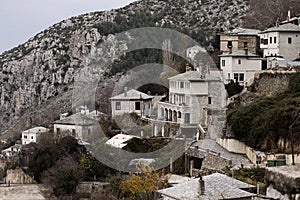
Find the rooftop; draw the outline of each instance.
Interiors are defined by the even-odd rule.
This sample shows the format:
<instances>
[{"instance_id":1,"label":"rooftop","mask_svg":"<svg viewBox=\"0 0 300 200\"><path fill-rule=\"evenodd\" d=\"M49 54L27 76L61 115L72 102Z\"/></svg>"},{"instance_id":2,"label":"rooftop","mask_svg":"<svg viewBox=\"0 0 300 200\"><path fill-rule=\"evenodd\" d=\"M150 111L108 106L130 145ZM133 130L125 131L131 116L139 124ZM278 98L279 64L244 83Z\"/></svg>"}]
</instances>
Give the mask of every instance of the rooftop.
<instances>
[{"instance_id":1,"label":"rooftop","mask_svg":"<svg viewBox=\"0 0 300 200\"><path fill-rule=\"evenodd\" d=\"M215 77L210 75L205 75L205 77L203 77L201 72L199 71L187 71L187 72L179 74L175 76L169 78L169 80L181 80L185 81L183 80L194 81L219 81L220 79L219 77Z\"/></svg>"},{"instance_id":2,"label":"rooftop","mask_svg":"<svg viewBox=\"0 0 300 200\"><path fill-rule=\"evenodd\" d=\"M132 138L136 138L137 136L123 134L119 134L117 135L116 135L107 141L106 144L108 144L116 148L122 148L126 146L127 144L126 142L132 139Z\"/></svg>"},{"instance_id":3,"label":"rooftop","mask_svg":"<svg viewBox=\"0 0 300 200\"><path fill-rule=\"evenodd\" d=\"M30 129L29 129L22 132L23 133L29 133L33 134L40 133L48 132L50 130L44 127L35 127Z\"/></svg>"},{"instance_id":4,"label":"rooftop","mask_svg":"<svg viewBox=\"0 0 300 200\"><path fill-rule=\"evenodd\" d=\"M198 194L199 188L199 178L189 180L178 184L173 187L160 190L158 192L163 195L170 197L174 199L197 200L202 199L207 200L212 199L216 200L221 199L234 199L250 197L254 196L255 194L242 190L242 189L253 188L254 186L248 184L219 173L215 173L204 177L203 178L205 185L205 191L203 195Z\"/></svg>"},{"instance_id":5,"label":"rooftop","mask_svg":"<svg viewBox=\"0 0 300 200\"><path fill-rule=\"evenodd\" d=\"M235 29L231 30L233 31L222 33L225 35L258 35L260 31L260 30L253 29L237 28Z\"/></svg>"},{"instance_id":6,"label":"rooftop","mask_svg":"<svg viewBox=\"0 0 300 200\"><path fill-rule=\"evenodd\" d=\"M249 52L248 53L246 56L245 51L239 50L236 51L233 51L233 52L229 54L223 54L218 56L223 57L259 57L259 56Z\"/></svg>"},{"instance_id":7,"label":"rooftop","mask_svg":"<svg viewBox=\"0 0 300 200\"><path fill-rule=\"evenodd\" d=\"M276 32L300 32L300 26L298 26L293 24L287 23L289 24L284 24L277 27L273 27L265 30L260 33Z\"/></svg>"},{"instance_id":8,"label":"rooftop","mask_svg":"<svg viewBox=\"0 0 300 200\"><path fill-rule=\"evenodd\" d=\"M80 125L85 126L90 125L94 125L96 121L89 117L81 113L76 113L72 115L60 120L55 121L54 124L58 124L73 125Z\"/></svg>"},{"instance_id":9,"label":"rooftop","mask_svg":"<svg viewBox=\"0 0 300 200\"><path fill-rule=\"evenodd\" d=\"M134 100L147 99L151 99L154 97L149 95L134 89L130 89L132 90L127 91L125 96L125 92L121 94L115 96L109 99L114 100Z\"/></svg>"}]
</instances>

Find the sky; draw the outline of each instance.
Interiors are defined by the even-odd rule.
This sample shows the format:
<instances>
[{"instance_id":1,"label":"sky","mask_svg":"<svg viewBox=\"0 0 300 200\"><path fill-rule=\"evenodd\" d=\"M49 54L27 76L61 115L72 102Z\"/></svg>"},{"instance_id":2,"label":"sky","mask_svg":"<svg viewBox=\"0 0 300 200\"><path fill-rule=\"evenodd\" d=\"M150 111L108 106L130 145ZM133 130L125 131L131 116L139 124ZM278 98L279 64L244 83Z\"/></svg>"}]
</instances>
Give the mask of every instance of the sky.
<instances>
[{"instance_id":1,"label":"sky","mask_svg":"<svg viewBox=\"0 0 300 200\"><path fill-rule=\"evenodd\" d=\"M23 43L43 30L54 24L70 17L94 11L109 10L115 8L120 8L136 0L0 0L0 54L5 51L17 46Z\"/></svg>"}]
</instances>

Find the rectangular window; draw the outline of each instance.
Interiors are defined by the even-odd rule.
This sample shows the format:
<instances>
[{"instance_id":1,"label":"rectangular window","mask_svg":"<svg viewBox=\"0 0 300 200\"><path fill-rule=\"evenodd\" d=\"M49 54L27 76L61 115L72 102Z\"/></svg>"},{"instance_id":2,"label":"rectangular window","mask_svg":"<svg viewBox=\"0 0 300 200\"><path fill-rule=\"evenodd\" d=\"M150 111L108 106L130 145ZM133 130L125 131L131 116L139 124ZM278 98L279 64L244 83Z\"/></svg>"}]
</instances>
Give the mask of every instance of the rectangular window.
<instances>
[{"instance_id":1,"label":"rectangular window","mask_svg":"<svg viewBox=\"0 0 300 200\"><path fill-rule=\"evenodd\" d=\"M235 82L238 82L238 73L234 73L234 78Z\"/></svg>"},{"instance_id":2,"label":"rectangular window","mask_svg":"<svg viewBox=\"0 0 300 200\"><path fill-rule=\"evenodd\" d=\"M288 39L288 44L292 44L292 38L290 36Z\"/></svg>"},{"instance_id":3,"label":"rectangular window","mask_svg":"<svg viewBox=\"0 0 300 200\"><path fill-rule=\"evenodd\" d=\"M222 67L225 67L225 60L222 60Z\"/></svg>"},{"instance_id":4,"label":"rectangular window","mask_svg":"<svg viewBox=\"0 0 300 200\"><path fill-rule=\"evenodd\" d=\"M230 73L228 73L228 80L232 79L231 78Z\"/></svg>"},{"instance_id":5,"label":"rectangular window","mask_svg":"<svg viewBox=\"0 0 300 200\"><path fill-rule=\"evenodd\" d=\"M240 74L239 75L239 81L243 82L244 80L244 74L242 73Z\"/></svg>"},{"instance_id":6,"label":"rectangular window","mask_svg":"<svg viewBox=\"0 0 300 200\"><path fill-rule=\"evenodd\" d=\"M27 135L24 135L24 138L27 139Z\"/></svg>"},{"instance_id":7,"label":"rectangular window","mask_svg":"<svg viewBox=\"0 0 300 200\"><path fill-rule=\"evenodd\" d=\"M140 110L141 109L140 106L140 102L135 102L135 110Z\"/></svg>"},{"instance_id":8,"label":"rectangular window","mask_svg":"<svg viewBox=\"0 0 300 200\"><path fill-rule=\"evenodd\" d=\"M272 44L272 37L268 38L270 39L270 44Z\"/></svg>"},{"instance_id":9,"label":"rectangular window","mask_svg":"<svg viewBox=\"0 0 300 200\"><path fill-rule=\"evenodd\" d=\"M244 73L234 73L234 78L235 82L243 82L245 78L244 77Z\"/></svg>"},{"instance_id":10,"label":"rectangular window","mask_svg":"<svg viewBox=\"0 0 300 200\"><path fill-rule=\"evenodd\" d=\"M184 88L184 82L180 82L180 88Z\"/></svg>"},{"instance_id":11,"label":"rectangular window","mask_svg":"<svg viewBox=\"0 0 300 200\"><path fill-rule=\"evenodd\" d=\"M121 102L116 102L115 109L117 110L121 110Z\"/></svg>"},{"instance_id":12,"label":"rectangular window","mask_svg":"<svg viewBox=\"0 0 300 200\"><path fill-rule=\"evenodd\" d=\"M264 45L268 45L268 39L264 39Z\"/></svg>"},{"instance_id":13,"label":"rectangular window","mask_svg":"<svg viewBox=\"0 0 300 200\"><path fill-rule=\"evenodd\" d=\"M261 37L260 44L264 44L264 39L262 38Z\"/></svg>"},{"instance_id":14,"label":"rectangular window","mask_svg":"<svg viewBox=\"0 0 300 200\"><path fill-rule=\"evenodd\" d=\"M276 45L277 41L277 37L274 37L274 42Z\"/></svg>"},{"instance_id":15,"label":"rectangular window","mask_svg":"<svg viewBox=\"0 0 300 200\"><path fill-rule=\"evenodd\" d=\"M232 42L233 41L228 41L227 46L228 48L232 48L233 47Z\"/></svg>"},{"instance_id":16,"label":"rectangular window","mask_svg":"<svg viewBox=\"0 0 300 200\"><path fill-rule=\"evenodd\" d=\"M238 64L241 64L241 59L238 59Z\"/></svg>"},{"instance_id":17,"label":"rectangular window","mask_svg":"<svg viewBox=\"0 0 300 200\"><path fill-rule=\"evenodd\" d=\"M184 123L189 124L190 122L190 113L185 113L184 116Z\"/></svg>"},{"instance_id":18,"label":"rectangular window","mask_svg":"<svg viewBox=\"0 0 300 200\"><path fill-rule=\"evenodd\" d=\"M212 97L208 97L208 104L212 104Z\"/></svg>"}]
</instances>

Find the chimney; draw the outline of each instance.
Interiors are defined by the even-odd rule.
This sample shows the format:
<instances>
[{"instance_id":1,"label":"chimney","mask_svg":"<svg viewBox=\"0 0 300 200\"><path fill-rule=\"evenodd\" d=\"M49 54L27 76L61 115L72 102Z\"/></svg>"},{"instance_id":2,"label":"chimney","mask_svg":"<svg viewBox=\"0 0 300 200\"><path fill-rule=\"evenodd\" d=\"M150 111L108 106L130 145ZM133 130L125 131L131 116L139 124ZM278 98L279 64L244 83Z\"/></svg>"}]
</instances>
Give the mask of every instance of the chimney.
<instances>
[{"instance_id":1,"label":"chimney","mask_svg":"<svg viewBox=\"0 0 300 200\"><path fill-rule=\"evenodd\" d=\"M124 87L124 97L127 97L127 87Z\"/></svg>"},{"instance_id":2,"label":"chimney","mask_svg":"<svg viewBox=\"0 0 300 200\"><path fill-rule=\"evenodd\" d=\"M202 177L203 176L200 176L199 181L199 193L200 195L204 195L205 189L205 183Z\"/></svg>"},{"instance_id":3,"label":"chimney","mask_svg":"<svg viewBox=\"0 0 300 200\"><path fill-rule=\"evenodd\" d=\"M292 11L288 10L288 17L287 21L290 21L291 17L291 12Z\"/></svg>"}]
</instances>

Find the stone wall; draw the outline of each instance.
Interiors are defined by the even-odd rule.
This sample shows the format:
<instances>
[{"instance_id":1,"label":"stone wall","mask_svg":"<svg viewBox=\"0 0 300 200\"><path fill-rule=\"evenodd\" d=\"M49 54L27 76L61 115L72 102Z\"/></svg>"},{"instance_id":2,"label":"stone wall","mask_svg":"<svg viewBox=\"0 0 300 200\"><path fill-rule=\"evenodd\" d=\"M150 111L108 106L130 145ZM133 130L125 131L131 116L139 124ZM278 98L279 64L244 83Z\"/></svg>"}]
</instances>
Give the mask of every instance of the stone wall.
<instances>
[{"instance_id":1,"label":"stone wall","mask_svg":"<svg viewBox=\"0 0 300 200\"><path fill-rule=\"evenodd\" d=\"M261 161L261 164L266 164L267 160L275 160L278 158L277 157L281 156L285 157L287 166L292 164L292 154L266 154L262 152L258 151L256 151L250 147L239 141L235 139L225 138L223 139L221 138L216 139L217 143L230 152L241 154L245 154L252 163L255 164L259 161ZM300 163L300 154L294 154L294 159L295 163Z\"/></svg>"},{"instance_id":2,"label":"stone wall","mask_svg":"<svg viewBox=\"0 0 300 200\"><path fill-rule=\"evenodd\" d=\"M295 72L286 71L276 72L272 71L268 71L268 72L259 73L255 75L255 79L253 84L251 87L251 91L266 95L278 93L287 90L289 84L289 80L290 78Z\"/></svg>"},{"instance_id":3,"label":"stone wall","mask_svg":"<svg viewBox=\"0 0 300 200\"><path fill-rule=\"evenodd\" d=\"M5 177L5 181L6 183L15 184L33 184L35 183L34 179L30 176L24 173L22 169L18 168L17 169L13 169L7 170L7 176Z\"/></svg>"},{"instance_id":4,"label":"stone wall","mask_svg":"<svg viewBox=\"0 0 300 200\"><path fill-rule=\"evenodd\" d=\"M239 141L235 139L225 138L223 139L221 138L216 139L217 143L230 152L241 154L245 154L252 163L255 164L260 160L262 161L266 160L266 157L264 153L262 152L256 151L250 147L249 147L242 142Z\"/></svg>"},{"instance_id":5,"label":"stone wall","mask_svg":"<svg viewBox=\"0 0 300 200\"><path fill-rule=\"evenodd\" d=\"M6 172L6 170L7 166L5 162L0 161L0 181L2 181Z\"/></svg>"},{"instance_id":6,"label":"stone wall","mask_svg":"<svg viewBox=\"0 0 300 200\"><path fill-rule=\"evenodd\" d=\"M228 159L224 158L218 154L210 151L206 154L204 159L202 163L202 169L206 168L211 169L222 169L226 168L226 167L231 165L232 161Z\"/></svg>"}]
</instances>

